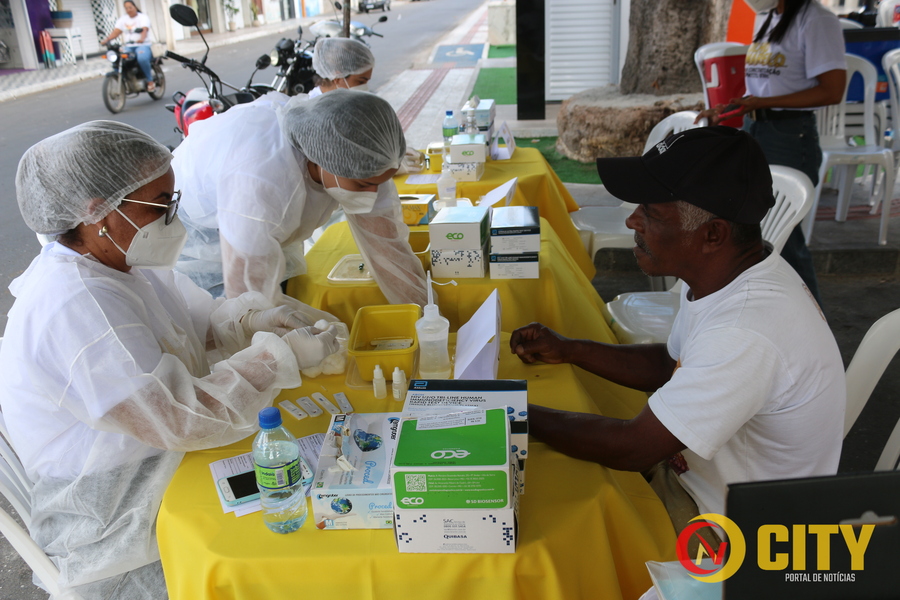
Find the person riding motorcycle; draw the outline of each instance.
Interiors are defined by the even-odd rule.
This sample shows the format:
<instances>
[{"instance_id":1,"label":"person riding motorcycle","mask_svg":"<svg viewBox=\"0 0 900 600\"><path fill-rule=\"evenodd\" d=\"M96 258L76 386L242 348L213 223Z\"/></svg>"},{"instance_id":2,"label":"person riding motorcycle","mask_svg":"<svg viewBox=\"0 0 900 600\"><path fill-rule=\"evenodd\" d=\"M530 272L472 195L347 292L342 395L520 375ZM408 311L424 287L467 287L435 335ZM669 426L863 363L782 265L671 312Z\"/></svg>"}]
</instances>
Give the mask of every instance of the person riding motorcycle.
<instances>
[{"instance_id":1,"label":"person riding motorcycle","mask_svg":"<svg viewBox=\"0 0 900 600\"><path fill-rule=\"evenodd\" d=\"M144 75L147 82L147 92L154 92L156 85L151 65L152 59L151 45L155 40L152 33L150 19L138 9L133 0L126 0L123 4L126 14L117 20L111 33L99 43L104 46L117 37L122 34L126 49L134 52L139 66Z\"/></svg>"}]
</instances>

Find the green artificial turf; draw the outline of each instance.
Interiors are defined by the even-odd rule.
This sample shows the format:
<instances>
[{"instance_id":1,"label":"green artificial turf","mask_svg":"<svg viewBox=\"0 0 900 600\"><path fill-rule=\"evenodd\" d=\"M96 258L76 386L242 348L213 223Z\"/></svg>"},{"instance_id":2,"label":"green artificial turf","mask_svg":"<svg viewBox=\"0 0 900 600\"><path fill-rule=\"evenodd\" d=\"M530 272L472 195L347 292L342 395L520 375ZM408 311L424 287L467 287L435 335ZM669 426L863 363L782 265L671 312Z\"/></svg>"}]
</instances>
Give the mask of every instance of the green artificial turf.
<instances>
[{"instance_id":1,"label":"green artificial turf","mask_svg":"<svg viewBox=\"0 0 900 600\"><path fill-rule=\"evenodd\" d=\"M500 45L498 46L489 46L488 54L488 58L507 58L516 56L516 45Z\"/></svg>"},{"instance_id":2,"label":"green artificial turf","mask_svg":"<svg viewBox=\"0 0 900 600\"><path fill-rule=\"evenodd\" d=\"M565 157L556 150L557 137L544 137L542 138L516 138L516 147L533 147L539 150L562 181L566 183L578 183L599 184L600 180L596 168L596 163L593 162L586 164Z\"/></svg>"},{"instance_id":3,"label":"green artificial turf","mask_svg":"<svg viewBox=\"0 0 900 600\"><path fill-rule=\"evenodd\" d=\"M480 71L472 93L480 98L486 98L494 99L496 104L517 104L516 81L516 68L487 68Z\"/></svg>"}]
</instances>

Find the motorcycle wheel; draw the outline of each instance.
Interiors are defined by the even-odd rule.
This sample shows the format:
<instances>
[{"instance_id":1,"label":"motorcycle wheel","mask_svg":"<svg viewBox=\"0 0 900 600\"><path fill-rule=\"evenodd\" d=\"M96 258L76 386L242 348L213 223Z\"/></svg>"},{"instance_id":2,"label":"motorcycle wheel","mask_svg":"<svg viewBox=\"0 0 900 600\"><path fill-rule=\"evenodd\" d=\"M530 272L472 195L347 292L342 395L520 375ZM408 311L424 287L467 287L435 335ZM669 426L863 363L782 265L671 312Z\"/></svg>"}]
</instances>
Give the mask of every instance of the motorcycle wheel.
<instances>
[{"instance_id":1,"label":"motorcycle wheel","mask_svg":"<svg viewBox=\"0 0 900 600\"><path fill-rule=\"evenodd\" d=\"M159 100L163 98L165 94L165 88L166 86L164 73L160 65L154 65L152 67L156 81L156 89L152 92L148 92L150 96L153 100Z\"/></svg>"},{"instance_id":2,"label":"motorcycle wheel","mask_svg":"<svg viewBox=\"0 0 900 600\"><path fill-rule=\"evenodd\" d=\"M115 77L105 77L102 90L104 104L108 110L114 114L121 112L124 108L126 99L126 93L124 81L121 74Z\"/></svg>"}]
</instances>

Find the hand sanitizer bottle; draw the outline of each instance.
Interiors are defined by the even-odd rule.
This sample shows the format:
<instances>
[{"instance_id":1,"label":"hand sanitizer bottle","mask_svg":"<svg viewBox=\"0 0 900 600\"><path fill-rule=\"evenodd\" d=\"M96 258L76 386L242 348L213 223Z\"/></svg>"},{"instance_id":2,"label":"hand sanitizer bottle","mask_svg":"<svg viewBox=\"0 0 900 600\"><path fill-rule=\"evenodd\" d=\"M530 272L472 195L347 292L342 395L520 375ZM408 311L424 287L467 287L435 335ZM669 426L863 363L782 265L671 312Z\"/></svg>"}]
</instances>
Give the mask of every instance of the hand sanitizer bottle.
<instances>
[{"instance_id":1,"label":"hand sanitizer bottle","mask_svg":"<svg viewBox=\"0 0 900 600\"><path fill-rule=\"evenodd\" d=\"M431 284L430 270L427 275L428 298L429 302L424 308L424 316L417 321L415 325L419 347L419 377L423 379L449 379L451 374L451 367L448 349L449 321L439 314L438 307L433 301L433 292Z\"/></svg>"}]
</instances>

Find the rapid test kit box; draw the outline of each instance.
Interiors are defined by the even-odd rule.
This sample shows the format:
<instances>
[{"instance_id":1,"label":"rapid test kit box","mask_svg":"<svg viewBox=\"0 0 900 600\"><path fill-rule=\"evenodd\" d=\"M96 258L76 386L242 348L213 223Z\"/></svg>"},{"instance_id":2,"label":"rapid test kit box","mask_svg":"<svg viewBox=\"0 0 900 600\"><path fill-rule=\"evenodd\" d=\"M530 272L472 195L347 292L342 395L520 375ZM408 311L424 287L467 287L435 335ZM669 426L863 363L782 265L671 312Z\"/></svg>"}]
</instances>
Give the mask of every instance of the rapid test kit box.
<instances>
[{"instance_id":1,"label":"rapid test kit box","mask_svg":"<svg viewBox=\"0 0 900 600\"><path fill-rule=\"evenodd\" d=\"M388 529L393 526L394 508L390 477L391 460L396 449L401 415L397 413L333 414L322 448L314 480L310 491L316 527L320 529Z\"/></svg>"},{"instance_id":2,"label":"rapid test kit box","mask_svg":"<svg viewBox=\"0 0 900 600\"><path fill-rule=\"evenodd\" d=\"M485 409L496 408L503 408L510 423L510 451L517 459L526 459L528 454L527 387L527 380L442 380L410 380L402 414L449 412L458 410L462 407L468 407Z\"/></svg>"},{"instance_id":3,"label":"rapid test kit box","mask_svg":"<svg viewBox=\"0 0 900 600\"><path fill-rule=\"evenodd\" d=\"M518 537L517 526L518 495L516 481L516 466L508 451L509 423L504 409L469 409L458 412L404 417L400 426L399 441L391 469L395 505L394 528L399 551L405 553L514 553Z\"/></svg>"}]
</instances>

